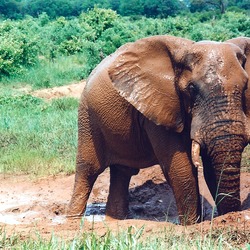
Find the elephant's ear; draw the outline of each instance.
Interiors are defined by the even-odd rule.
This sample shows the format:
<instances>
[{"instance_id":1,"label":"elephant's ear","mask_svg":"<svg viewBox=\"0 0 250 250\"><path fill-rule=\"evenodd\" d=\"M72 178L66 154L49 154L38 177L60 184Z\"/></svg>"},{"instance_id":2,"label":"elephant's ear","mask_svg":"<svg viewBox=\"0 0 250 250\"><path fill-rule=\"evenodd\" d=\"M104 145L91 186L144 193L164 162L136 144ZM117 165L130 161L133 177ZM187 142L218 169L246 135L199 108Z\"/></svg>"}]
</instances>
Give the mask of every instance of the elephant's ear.
<instances>
[{"instance_id":1,"label":"elephant's ear","mask_svg":"<svg viewBox=\"0 0 250 250\"><path fill-rule=\"evenodd\" d=\"M184 124L180 100L175 87L175 67L183 56L185 52L193 42L185 39L168 36L152 36L154 37L145 38L129 44L118 50L118 55L112 64L109 69L109 76L114 86L123 97L145 116L157 124L166 126L167 128L171 128L178 132L183 130Z\"/></svg>"},{"instance_id":2,"label":"elephant's ear","mask_svg":"<svg viewBox=\"0 0 250 250\"><path fill-rule=\"evenodd\" d=\"M250 119L250 38L244 37L240 37L238 38L232 39L227 41L227 42L233 43L242 49L245 54L246 58L246 62L244 67L246 72L247 72L249 78L248 83L248 87L246 91L245 90L246 104L246 114L249 119Z\"/></svg>"}]
</instances>

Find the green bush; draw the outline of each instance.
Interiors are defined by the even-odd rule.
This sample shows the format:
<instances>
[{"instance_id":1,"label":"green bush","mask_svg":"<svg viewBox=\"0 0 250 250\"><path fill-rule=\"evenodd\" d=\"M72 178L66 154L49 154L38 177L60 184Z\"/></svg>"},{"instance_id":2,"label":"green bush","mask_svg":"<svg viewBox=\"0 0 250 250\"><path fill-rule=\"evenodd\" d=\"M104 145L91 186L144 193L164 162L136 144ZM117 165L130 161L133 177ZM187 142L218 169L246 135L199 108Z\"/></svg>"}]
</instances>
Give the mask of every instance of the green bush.
<instances>
[{"instance_id":1,"label":"green bush","mask_svg":"<svg viewBox=\"0 0 250 250\"><path fill-rule=\"evenodd\" d=\"M193 13L160 19L140 17L135 18L118 16L115 11L102 9L96 7L91 10L76 17L69 19L64 17L60 17L55 20L50 20L47 14L43 13L36 18L29 16L22 20L14 21L8 20L0 21L0 78L7 83L13 81L16 77L20 82L27 81L35 86L46 87L61 85L67 82L86 78L91 71L103 58L112 53L119 47L124 44L146 36L165 34L188 38L197 41L206 39L219 41L223 41L233 37L242 36L250 36L250 17L246 14L242 12L227 12L223 15L212 12ZM72 62L73 56L81 59L76 62Z\"/></svg>"},{"instance_id":2,"label":"green bush","mask_svg":"<svg viewBox=\"0 0 250 250\"><path fill-rule=\"evenodd\" d=\"M224 27L229 30L232 34L231 33L231 37L242 36L250 36L250 17L240 12L228 12L224 14L218 24L223 27Z\"/></svg>"},{"instance_id":3,"label":"green bush","mask_svg":"<svg viewBox=\"0 0 250 250\"><path fill-rule=\"evenodd\" d=\"M86 13L82 13L79 18L80 18L81 21L87 24L95 30L95 39L98 39L102 33L104 31L109 28L113 27L113 24L116 19L117 21L118 16L116 12L112 10L101 9L96 7L93 8L93 9Z\"/></svg>"},{"instance_id":4,"label":"green bush","mask_svg":"<svg viewBox=\"0 0 250 250\"><path fill-rule=\"evenodd\" d=\"M38 60L38 42L35 36L30 36L25 34L18 26L14 25L16 23L10 23L10 21L5 21L0 24L0 75L7 75L18 74L22 72L26 66L32 66L36 64Z\"/></svg>"},{"instance_id":5,"label":"green bush","mask_svg":"<svg viewBox=\"0 0 250 250\"><path fill-rule=\"evenodd\" d=\"M50 108L57 110L65 111L68 110L75 110L77 109L79 105L79 101L77 99L73 98L59 98L52 100Z\"/></svg>"},{"instance_id":6,"label":"green bush","mask_svg":"<svg viewBox=\"0 0 250 250\"><path fill-rule=\"evenodd\" d=\"M123 22L123 20L119 19L114 22L114 26L104 31L97 41L100 41L102 45L101 50L102 48L103 56L104 57L112 53L119 47L128 42L131 42L136 40L137 39L144 37L143 31L144 30L140 29L139 22L141 21L135 22L131 22L125 19L123 19L127 21Z\"/></svg>"},{"instance_id":7,"label":"green bush","mask_svg":"<svg viewBox=\"0 0 250 250\"><path fill-rule=\"evenodd\" d=\"M0 105L6 105L6 108L10 108L12 109L13 107L24 108L28 108L31 106L36 105L40 105L42 102L42 100L33 96L29 95L3 95L1 96L0 97Z\"/></svg>"}]
</instances>

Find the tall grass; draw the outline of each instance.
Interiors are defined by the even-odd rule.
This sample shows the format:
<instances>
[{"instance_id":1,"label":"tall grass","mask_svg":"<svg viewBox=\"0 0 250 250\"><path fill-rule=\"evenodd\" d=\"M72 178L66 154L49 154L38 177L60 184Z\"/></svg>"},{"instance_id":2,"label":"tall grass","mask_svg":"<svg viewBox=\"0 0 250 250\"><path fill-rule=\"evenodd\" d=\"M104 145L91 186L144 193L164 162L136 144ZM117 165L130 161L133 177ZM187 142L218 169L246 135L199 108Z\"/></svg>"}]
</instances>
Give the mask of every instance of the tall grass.
<instances>
[{"instance_id":1,"label":"tall grass","mask_svg":"<svg viewBox=\"0 0 250 250\"><path fill-rule=\"evenodd\" d=\"M70 173L74 171L76 146L77 128L77 114L78 100L71 98L56 99L51 102L46 102L41 99L28 95L5 95L0 96L0 161L0 173L20 173L40 175L47 175L59 173L59 172Z\"/></svg>"}]
</instances>

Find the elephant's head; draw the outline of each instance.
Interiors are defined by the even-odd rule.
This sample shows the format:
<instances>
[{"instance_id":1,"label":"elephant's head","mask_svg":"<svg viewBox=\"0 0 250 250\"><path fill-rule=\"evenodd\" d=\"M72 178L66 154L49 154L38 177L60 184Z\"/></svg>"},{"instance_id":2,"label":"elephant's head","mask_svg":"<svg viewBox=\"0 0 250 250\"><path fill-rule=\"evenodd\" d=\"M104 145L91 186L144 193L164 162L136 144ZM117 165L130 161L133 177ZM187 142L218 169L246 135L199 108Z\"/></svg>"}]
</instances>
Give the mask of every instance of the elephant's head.
<instances>
[{"instance_id":1,"label":"elephant's head","mask_svg":"<svg viewBox=\"0 0 250 250\"><path fill-rule=\"evenodd\" d=\"M230 211L240 210L240 166L242 152L249 141L250 91L248 87L248 75L250 75L250 38L233 39L226 42L215 42L205 41L197 43L189 40L170 36L154 36L123 46L118 52L118 56L114 60L109 69L109 75L115 87L121 95L146 117L154 122L178 133L188 134L192 148L190 155L195 166L200 166L200 154L203 162L205 178L217 204L220 215Z\"/></svg>"}]
</instances>

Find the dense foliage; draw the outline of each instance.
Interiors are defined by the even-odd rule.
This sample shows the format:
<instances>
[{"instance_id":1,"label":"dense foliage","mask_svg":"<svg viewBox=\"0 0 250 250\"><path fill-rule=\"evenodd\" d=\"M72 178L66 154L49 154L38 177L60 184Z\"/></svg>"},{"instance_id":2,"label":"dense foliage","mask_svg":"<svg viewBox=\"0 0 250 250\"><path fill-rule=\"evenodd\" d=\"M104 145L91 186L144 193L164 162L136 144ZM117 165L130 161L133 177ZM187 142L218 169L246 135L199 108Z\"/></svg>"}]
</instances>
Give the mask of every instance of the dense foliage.
<instances>
[{"instance_id":1,"label":"dense foliage","mask_svg":"<svg viewBox=\"0 0 250 250\"><path fill-rule=\"evenodd\" d=\"M159 19L155 19L143 17L133 18L119 16L115 11L107 9L101 9L96 7L89 11L81 14L77 17L68 19L62 16L52 21L47 14L43 13L36 18L29 16L21 20L5 20L0 22L0 78L23 74L29 69L32 68L54 64L62 57L71 57L74 62L70 63L77 70L76 64L80 69L74 74L73 78L77 80L87 77L91 70L105 57L114 51L123 44L147 36L161 34L166 34L184 37L195 40L200 40L207 39L220 41L232 38L238 36L250 36L250 16L241 12L227 12L223 15L212 12L207 12L184 15ZM67 71L63 77L69 73Z\"/></svg>"},{"instance_id":2,"label":"dense foliage","mask_svg":"<svg viewBox=\"0 0 250 250\"><path fill-rule=\"evenodd\" d=\"M250 1L248 0L187 0L189 1L188 5L191 12L201 11L208 10L218 9L220 12L221 13L225 13L225 12L227 8L236 10L237 9L239 10L240 8L247 11L248 10L249 12L250 8Z\"/></svg>"},{"instance_id":3,"label":"dense foliage","mask_svg":"<svg viewBox=\"0 0 250 250\"><path fill-rule=\"evenodd\" d=\"M217 10L221 13L225 12L227 8L241 9L241 11L250 10L250 0L153 0L89 0L35 0L0 0L0 16L17 19L22 18L26 15L30 15L34 17L37 17L44 12L51 18L55 18L61 16L67 17L78 16L81 12L85 12L96 6L100 8L111 9L124 16L134 16L143 15L147 17L163 17L174 16L177 14L185 12L184 13L208 10Z\"/></svg>"}]
</instances>

